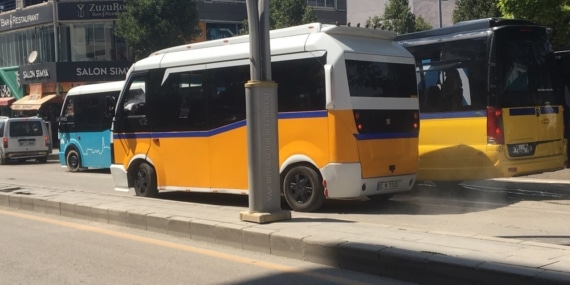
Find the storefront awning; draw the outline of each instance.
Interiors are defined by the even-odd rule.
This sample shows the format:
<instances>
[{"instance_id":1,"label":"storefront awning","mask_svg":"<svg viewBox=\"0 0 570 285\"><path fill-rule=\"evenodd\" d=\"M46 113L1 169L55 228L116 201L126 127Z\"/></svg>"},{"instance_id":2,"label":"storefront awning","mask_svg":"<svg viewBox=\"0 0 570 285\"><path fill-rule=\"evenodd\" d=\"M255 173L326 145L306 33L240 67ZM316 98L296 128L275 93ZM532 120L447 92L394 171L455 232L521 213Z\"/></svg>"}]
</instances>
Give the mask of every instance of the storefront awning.
<instances>
[{"instance_id":1,"label":"storefront awning","mask_svg":"<svg viewBox=\"0 0 570 285\"><path fill-rule=\"evenodd\" d=\"M0 98L0 107L9 106L10 106L11 103L15 101L15 98L13 97L2 97L4 98Z\"/></svg>"},{"instance_id":2,"label":"storefront awning","mask_svg":"<svg viewBox=\"0 0 570 285\"><path fill-rule=\"evenodd\" d=\"M11 105L11 109L14 110L39 110L42 105L43 104L57 97L56 93L50 95L45 95L42 97L38 99L34 100L31 99L30 95L25 96L21 99L15 102Z\"/></svg>"}]
</instances>

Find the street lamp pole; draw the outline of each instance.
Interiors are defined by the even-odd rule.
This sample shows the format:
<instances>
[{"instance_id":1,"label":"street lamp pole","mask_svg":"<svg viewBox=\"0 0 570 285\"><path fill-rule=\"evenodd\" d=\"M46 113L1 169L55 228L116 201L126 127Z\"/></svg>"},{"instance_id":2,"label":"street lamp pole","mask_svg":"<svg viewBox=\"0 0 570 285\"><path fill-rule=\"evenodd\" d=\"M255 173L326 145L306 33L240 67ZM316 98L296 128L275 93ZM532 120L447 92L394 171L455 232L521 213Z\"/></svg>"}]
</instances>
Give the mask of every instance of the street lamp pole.
<instances>
[{"instance_id":1,"label":"street lamp pole","mask_svg":"<svg viewBox=\"0 0 570 285\"><path fill-rule=\"evenodd\" d=\"M439 26L441 29L442 25L442 0L438 0L439 10L438 8L439 14Z\"/></svg>"}]
</instances>

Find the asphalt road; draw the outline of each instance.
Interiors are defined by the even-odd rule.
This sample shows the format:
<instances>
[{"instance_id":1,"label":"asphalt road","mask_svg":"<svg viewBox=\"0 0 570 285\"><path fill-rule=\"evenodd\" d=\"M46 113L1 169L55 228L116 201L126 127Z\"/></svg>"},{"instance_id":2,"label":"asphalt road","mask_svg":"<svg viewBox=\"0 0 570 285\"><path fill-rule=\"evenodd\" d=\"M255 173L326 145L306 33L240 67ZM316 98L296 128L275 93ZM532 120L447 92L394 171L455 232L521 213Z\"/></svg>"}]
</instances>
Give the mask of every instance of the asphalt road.
<instances>
[{"instance_id":1,"label":"asphalt road","mask_svg":"<svg viewBox=\"0 0 570 285\"><path fill-rule=\"evenodd\" d=\"M194 241L151 232L63 217L30 212L24 212L11 209L0 209L0 224L3 229L0 235L0 276L3 284L192 284L365 284L403 285L407 283L377 276L364 274L286 258Z\"/></svg>"}]
</instances>

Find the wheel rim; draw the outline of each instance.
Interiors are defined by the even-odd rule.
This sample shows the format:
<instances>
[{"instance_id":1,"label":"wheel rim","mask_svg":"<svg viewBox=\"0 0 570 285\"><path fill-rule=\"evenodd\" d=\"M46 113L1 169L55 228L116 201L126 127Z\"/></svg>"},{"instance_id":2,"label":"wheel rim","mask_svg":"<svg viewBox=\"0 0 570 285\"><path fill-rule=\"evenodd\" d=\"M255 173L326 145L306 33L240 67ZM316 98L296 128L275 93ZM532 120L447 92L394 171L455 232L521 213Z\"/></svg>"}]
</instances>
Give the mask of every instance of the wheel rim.
<instances>
[{"instance_id":1,"label":"wheel rim","mask_svg":"<svg viewBox=\"0 0 570 285\"><path fill-rule=\"evenodd\" d=\"M302 173L296 173L290 180L288 184L288 191L292 199L296 202L302 204L307 203L311 197L313 193L313 186L311 181L309 177Z\"/></svg>"},{"instance_id":2,"label":"wheel rim","mask_svg":"<svg viewBox=\"0 0 570 285\"><path fill-rule=\"evenodd\" d=\"M145 193L148 186L148 173L143 169L139 169L137 173L137 176L135 182L135 188L140 194L144 194Z\"/></svg>"}]
</instances>

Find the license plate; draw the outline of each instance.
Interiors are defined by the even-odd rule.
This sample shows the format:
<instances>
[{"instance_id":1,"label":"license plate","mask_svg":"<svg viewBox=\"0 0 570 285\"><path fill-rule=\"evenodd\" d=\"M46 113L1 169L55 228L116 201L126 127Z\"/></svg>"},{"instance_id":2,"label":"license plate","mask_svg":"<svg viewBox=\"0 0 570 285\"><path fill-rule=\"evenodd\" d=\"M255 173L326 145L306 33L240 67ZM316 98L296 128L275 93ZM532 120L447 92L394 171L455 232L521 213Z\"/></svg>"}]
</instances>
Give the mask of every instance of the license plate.
<instances>
[{"instance_id":1,"label":"license plate","mask_svg":"<svg viewBox=\"0 0 570 285\"><path fill-rule=\"evenodd\" d=\"M393 180L395 181L384 181L378 182L377 186L377 190L389 190L398 188L398 185L399 181L397 180Z\"/></svg>"},{"instance_id":2,"label":"license plate","mask_svg":"<svg viewBox=\"0 0 570 285\"><path fill-rule=\"evenodd\" d=\"M35 141L19 141L19 146L31 146L35 145Z\"/></svg>"},{"instance_id":3,"label":"license plate","mask_svg":"<svg viewBox=\"0 0 570 285\"><path fill-rule=\"evenodd\" d=\"M522 143L524 144L516 144L511 146L511 153L515 155L523 155L528 154L532 152L532 145L531 145L527 143Z\"/></svg>"}]
</instances>

